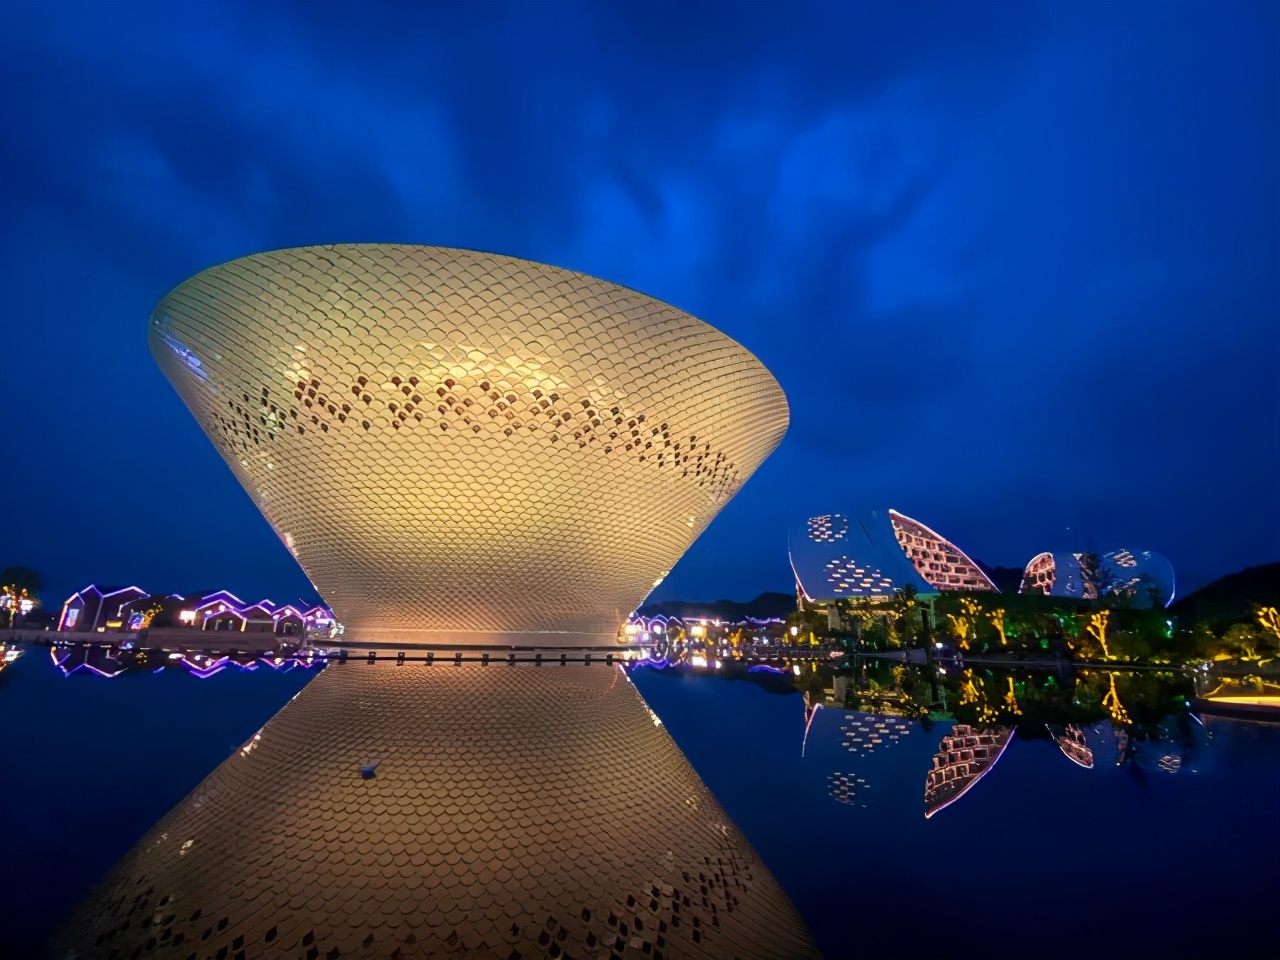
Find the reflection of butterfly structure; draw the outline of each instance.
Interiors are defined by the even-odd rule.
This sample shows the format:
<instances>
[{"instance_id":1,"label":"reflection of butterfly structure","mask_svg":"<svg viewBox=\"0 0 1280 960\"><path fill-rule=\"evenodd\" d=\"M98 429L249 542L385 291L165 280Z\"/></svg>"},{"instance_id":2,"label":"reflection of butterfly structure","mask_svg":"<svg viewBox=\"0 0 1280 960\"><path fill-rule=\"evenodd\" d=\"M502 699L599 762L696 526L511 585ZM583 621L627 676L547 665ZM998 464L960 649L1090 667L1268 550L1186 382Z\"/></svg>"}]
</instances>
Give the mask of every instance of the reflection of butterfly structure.
<instances>
[{"instance_id":1,"label":"reflection of butterfly structure","mask_svg":"<svg viewBox=\"0 0 1280 960\"><path fill-rule=\"evenodd\" d=\"M859 801L858 792L869 790L870 786L865 779L853 775L836 772L828 777L828 791L831 797L841 803L853 805ZM861 807L866 807L867 803L861 803Z\"/></svg>"},{"instance_id":2,"label":"reflection of butterfly structure","mask_svg":"<svg viewBox=\"0 0 1280 960\"><path fill-rule=\"evenodd\" d=\"M925 792L925 817L928 818L956 801L975 785L996 763L1008 745L1014 732L1014 727L973 728L966 725L956 724L948 735L943 737L938 752L933 759L933 767L928 773Z\"/></svg>"},{"instance_id":3,"label":"reflection of butterfly structure","mask_svg":"<svg viewBox=\"0 0 1280 960\"><path fill-rule=\"evenodd\" d=\"M376 770L381 761L376 759L368 763L359 767L358 771L361 778L367 780L376 778Z\"/></svg>"},{"instance_id":4,"label":"reflection of butterfly structure","mask_svg":"<svg viewBox=\"0 0 1280 960\"><path fill-rule=\"evenodd\" d=\"M913 724L895 716L846 713L840 728L843 735L843 745L850 753L873 752L877 746L887 746L911 732Z\"/></svg>"},{"instance_id":5,"label":"reflection of butterfly structure","mask_svg":"<svg viewBox=\"0 0 1280 960\"><path fill-rule=\"evenodd\" d=\"M1085 769L1092 769L1094 765L1093 751L1088 745L1083 731L1078 725L1072 724L1065 727L1053 727L1046 724L1046 729L1063 754L1073 762Z\"/></svg>"}]
</instances>

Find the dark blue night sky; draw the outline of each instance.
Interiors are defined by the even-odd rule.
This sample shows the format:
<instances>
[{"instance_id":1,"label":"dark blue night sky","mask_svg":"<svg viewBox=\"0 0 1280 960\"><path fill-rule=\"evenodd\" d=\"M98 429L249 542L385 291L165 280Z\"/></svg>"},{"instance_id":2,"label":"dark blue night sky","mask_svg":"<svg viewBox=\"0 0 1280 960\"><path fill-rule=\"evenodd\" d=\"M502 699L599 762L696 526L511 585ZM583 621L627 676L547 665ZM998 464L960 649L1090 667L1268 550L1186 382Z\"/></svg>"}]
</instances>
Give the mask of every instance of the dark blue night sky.
<instances>
[{"instance_id":1,"label":"dark blue night sky","mask_svg":"<svg viewBox=\"0 0 1280 960\"><path fill-rule=\"evenodd\" d=\"M634 287L692 312L740 340L777 374L793 406L789 437L662 585L663 596L747 598L764 589L789 589L785 530L810 513L893 507L925 521L990 564L1020 565L1041 549L1124 546L1165 552L1187 587L1280 555L1280 7L1274 3L1152 4L552 4L20 3L0 2L0 257L5 511L0 560L43 570L50 604L87 582L137 582L155 591L228 587L253 597L310 594L307 582L150 360L144 331L151 308L170 288L210 265L269 248L342 241L392 241L478 248L551 263Z\"/></svg>"}]
</instances>

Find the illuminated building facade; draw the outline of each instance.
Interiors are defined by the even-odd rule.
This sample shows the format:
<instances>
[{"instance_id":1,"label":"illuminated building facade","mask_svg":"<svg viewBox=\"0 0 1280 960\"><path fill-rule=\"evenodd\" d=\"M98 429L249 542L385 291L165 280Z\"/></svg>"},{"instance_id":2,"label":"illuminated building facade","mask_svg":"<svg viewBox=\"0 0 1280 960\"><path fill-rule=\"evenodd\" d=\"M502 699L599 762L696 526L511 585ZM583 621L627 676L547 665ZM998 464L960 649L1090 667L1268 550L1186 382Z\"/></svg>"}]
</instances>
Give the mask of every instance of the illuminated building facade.
<instances>
[{"instance_id":1,"label":"illuminated building facade","mask_svg":"<svg viewBox=\"0 0 1280 960\"><path fill-rule=\"evenodd\" d=\"M1127 596L1134 606L1145 607L1155 602L1166 607L1173 602L1176 590L1174 570L1167 559L1153 552L1119 549L1098 555L1096 563L1090 562L1085 552L1043 552L1032 558L1025 567L1020 592L1072 598L1077 600L1119 595Z\"/></svg>"},{"instance_id":2,"label":"illuminated building facade","mask_svg":"<svg viewBox=\"0 0 1280 960\"><path fill-rule=\"evenodd\" d=\"M191 594L150 594L138 586L120 588L91 585L74 594L64 603L57 628L63 632L130 632L155 627L226 631L287 636L328 636L336 625L332 612L323 605L276 604L269 600L248 603L226 590Z\"/></svg>"},{"instance_id":3,"label":"illuminated building facade","mask_svg":"<svg viewBox=\"0 0 1280 960\"><path fill-rule=\"evenodd\" d=\"M835 514L810 518L803 529L793 531L789 539L789 555L802 599L818 602L846 599L885 599L909 584L921 593L948 590L996 590L995 585L961 549L920 522L894 510L874 511L857 517Z\"/></svg>"},{"instance_id":4,"label":"illuminated building facade","mask_svg":"<svg viewBox=\"0 0 1280 960\"><path fill-rule=\"evenodd\" d=\"M73 594L64 604L58 622L59 631L94 632L107 629L109 624L114 624L113 630L121 627L121 608L127 603L147 597L147 592L136 586L121 587L115 586L99 586L92 584Z\"/></svg>"},{"instance_id":5,"label":"illuminated building facade","mask_svg":"<svg viewBox=\"0 0 1280 960\"><path fill-rule=\"evenodd\" d=\"M355 641L571 646L613 643L619 626L782 438L789 418L784 394L768 371L740 345L684 312L614 284L544 265L468 251L393 245L344 245L287 250L247 257L203 272L168 294L151 317L150 342L157 362L236 475Z\"/></svg>"},{"instance_id":6,"label":"illuminated building facade","mask_svg":"<svg viewBox=\"0 0 1280 960\"><path fill-rule=\"evenodd\" d=\"M903 551L911 560L922 577L936 590L996 591L996 585L960 548L921 523L890 509L888 513L897 540Z\"/></svg>"}]
</instances>

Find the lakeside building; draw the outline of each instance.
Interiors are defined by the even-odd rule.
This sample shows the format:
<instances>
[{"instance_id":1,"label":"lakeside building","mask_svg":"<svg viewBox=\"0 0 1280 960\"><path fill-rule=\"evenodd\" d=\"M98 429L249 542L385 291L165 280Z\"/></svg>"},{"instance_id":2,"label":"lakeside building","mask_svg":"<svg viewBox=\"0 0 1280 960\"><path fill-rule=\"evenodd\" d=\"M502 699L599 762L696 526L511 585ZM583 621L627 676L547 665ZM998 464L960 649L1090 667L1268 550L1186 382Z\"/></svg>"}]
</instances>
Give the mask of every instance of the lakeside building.
<instances>
[{"instance_id":1,"label":"lakeside building","mask_svg":"<svg viewBox=\"0 0 1280 960\"><path fill-rule=\"evenodd\" d=\"M592 646L613 647L621 624L782 439L789 413L779 384L752 354L713 328L665 303L595 278L513 258L435 247L340 245L263 253L207 270L165 296L151 318L151 349L163 372L355 642L575 651L552 666L459 662L403 666L374 658L331 664L150 831L85 899L56 940L58 956L397 957L818 957L818 950L795 908L620 669L589 658Z\"/></svg>"},{"instance_id":2,"label":"lakeside building","mask_svg":"<svg viewBox=\"0 0 1280 960\"><path fill-rule=\"evenodd\" d=\"M996 585L959 547L922 523L891 509L854 516L835 514L809 518L804 527L789 534L789 555L801 601L821 603L844 599L888 599L898 590L911 585L921 594L948 590L995 591Z\"/></svg>"},{"instance_id":3,"label":"lakeside building","mask_svg":"<svg viewBox=\"0 0 1280 960\"><path fill-rule=\"evenodd\" d=\"M130 633L149 628L187 628L193 630L218 630L282 636L328 636L336 624L333 613L324 605L276 604L268 599L249 604L227 590L187 594L151 594L137 586L113 587L90 584L64 601L57 625L58 632L81 633Z\"/></svg>"},{"instance_id":4,"label":"lakeside building","mask_svg":"<svg viewBox=\"0 0 1280 960\"><path fill-rule=\"evenodd\" d=\"M1136 607L1145 607L1157 604L1167 607L1173 602L1176 591L1176 580L1172 565L1166 558L1151 551L1131 551L1124 548L1094 555L1084 552L1042 552L1031 559L1025 567L1020 592L1081 599L1124 596Z\"/></svg>"},{"instance_id":5,"label":"lakeside building","mask_svg":"<svg viewBox=\"0 0 1280 960\"><path fill-rule=\"evenodd\" d=\"M115 629L119 629L120 608L130 601L148 597L147 592L136 586L101 586L91 584L74 594L64 602L57 626L58 631L95 632L104 631L109 623L116 623Z\"/></svg>"},{"instance_id":6,"label":"lakeside building","mask_svg":"<svg viewBox=\"0 0 1280 960\"><path fill-rule=\"evenodd\" d=\"M789 421L785 396L770 373L737 342L667 304L604 281L526 261L459 250L391 245L342 245L263 253L204 271L170 293L153 313L149 338L155 360L249 494L354 640L399 643L529 644L579 646L612 643L621 620L643 599L778 443Z\"/></svg>"},{"instance_id":7,"label":"lakeside building","mask_svg":"<svg viewBox=\"0 0 1280 960\"><path fill-rule=\"evenodd\" d=\"M996 584L962 549L919 521L891 509L856 515L833 514L813 517L789 534L788 549L800 603L823 605L840 600L886 600L908 585L923 594L945 591L998 591ZM1077 552L1043 552L1030 559L1024 570L1019 591L1091 601L1101 596L1126 597L1134 606L1145 607L1155 601L1167 607L1174 599L1176 582L1171 563L1153 551L1118 549L1100 554Z\"/></svg>"}]
</instances>

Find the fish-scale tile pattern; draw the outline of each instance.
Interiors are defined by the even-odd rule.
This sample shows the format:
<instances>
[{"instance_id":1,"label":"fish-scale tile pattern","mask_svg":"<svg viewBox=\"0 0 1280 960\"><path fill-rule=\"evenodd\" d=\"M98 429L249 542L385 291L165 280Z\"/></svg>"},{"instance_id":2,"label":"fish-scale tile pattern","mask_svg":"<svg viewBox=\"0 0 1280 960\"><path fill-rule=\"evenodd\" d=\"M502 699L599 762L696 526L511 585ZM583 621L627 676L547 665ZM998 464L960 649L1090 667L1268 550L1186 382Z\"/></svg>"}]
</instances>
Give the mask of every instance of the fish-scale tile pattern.
<instances>
[{"instance_id":1,"label":"fish-scale tile pattern","mask_svg":"<svg viewBox=\"0 0 1280 960\"><path fill-rule=\"evenodd\" d=\"M246 960L253 958L563 958L816 958L816 949L794 907L700 780L619 667L332 664L261 730L251 750L239 749L150 831L78 908L54 944L57 957Z\"/></svg>"},{"instance_id":2,"label":"fish-scale tile pattern","mask_svg":"<svg viewBox=\"0 0 1280 960\"><path fill-rule=\"evenodd\" d=\"M152 315L149 337L156 360L245 487L355 640L509 642L517 635L555 633L558 645L606 641L783 437L788 421L787 401L775 380L748 351L708 325L659 301L598 279L516 259L451 249L387 245L347 245L286 250L247 257L203 272L169 293Z\"/></svg>"}]
</instances>

